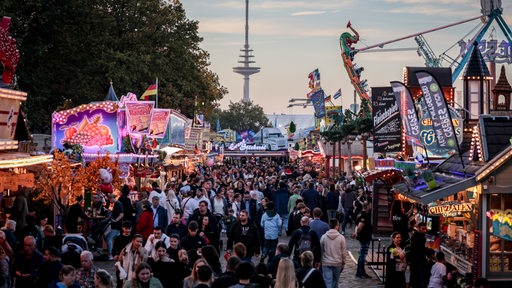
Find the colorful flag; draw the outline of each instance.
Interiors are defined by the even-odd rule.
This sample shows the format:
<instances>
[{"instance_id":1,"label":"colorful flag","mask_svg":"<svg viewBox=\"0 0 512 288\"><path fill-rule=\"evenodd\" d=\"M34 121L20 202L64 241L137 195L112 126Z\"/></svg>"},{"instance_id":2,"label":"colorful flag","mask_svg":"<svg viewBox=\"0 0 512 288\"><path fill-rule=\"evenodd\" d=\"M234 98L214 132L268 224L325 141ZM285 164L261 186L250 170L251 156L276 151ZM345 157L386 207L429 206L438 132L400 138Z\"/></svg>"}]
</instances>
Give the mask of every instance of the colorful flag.
<instances>
[{"instance_id":1,"label":"colorful flag","mask_svg":"<svg viewBox=\"0 0 512 288\"><path fill-rule=\"evenodd\" d=\"M157 84L153 84L149 86L145 92L141 95L140 100L146 100L146 101L150 99L150 96L157 95Z\"/></svg>"},{"instance_id":2,"label":"colorful flag","mask_svg":"<svg viewBox=\"0 0 512 288\"><path fill-rule=\"evenodd\" d=\"M328 96L324 98L324 102L328 102L331 101L331 95Z\"/></svg>"},{"instance_id":3,"label":"colorful flag","mask_svg":"<svg viewBox=\"0 0 512 288\"><path fill-rule=\"evenodd\" d=\"M458 141L453 124L450 112L443 91L436 78L431 74L425 71L419 71L415 73L423 95L424 100L432 122L432 127L439 147L444 148L450 151L458 151L460 156L461 155Z\"/></svg>"},{"instance_id":4,"label":"colorful flag","mask_svg":"<svg viewBox=\"0 0 512 288\"><path fill-rule=\"evenodd\" d=\"M341 87L333 96L334 99L337 99L342 96Z\"/></svg>"},{"instance_id":5,"label":"colorful flag","mask_svg":"<svg viewBox=\"0 0 512 288\"><path fill-rule=\"evenodd\" d=\"M308 77L309 81L309 88L313 90L319 90L320 88L320 74L318 69L315 69L315 70L310 73L309 73Z\"/></svg>"},{"instance_id":6,"label":"colorful flag","mask_svg":"<svg viewBox=\"0 0 512 288\"><path fill-rule=\"evenodd\" d=\"M424 146L420 139L420 125L418 115L414 101L411 94L409 90L403 83L396 81L390 82L396 101L401 118L402 125L404 129L406 137L408 143L419 146Z\"/></svg>"}]
</instances>

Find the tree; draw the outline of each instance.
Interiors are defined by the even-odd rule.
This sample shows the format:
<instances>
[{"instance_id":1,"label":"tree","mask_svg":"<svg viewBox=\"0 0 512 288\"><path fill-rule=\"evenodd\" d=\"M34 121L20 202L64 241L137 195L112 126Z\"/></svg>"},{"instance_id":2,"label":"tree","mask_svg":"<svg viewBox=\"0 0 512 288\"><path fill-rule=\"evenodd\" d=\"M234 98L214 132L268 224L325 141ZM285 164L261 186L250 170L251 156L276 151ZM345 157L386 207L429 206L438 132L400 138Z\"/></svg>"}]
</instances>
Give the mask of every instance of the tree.
<instances>
[{"instance_id":1,"label":"tree","mask_svg":"<svg viewBox=\"0 0 512 288\"><path fill-rule=\"evenodd\" d=\"M74 199L77 195L82 195L83 189L83 184L81 176L71 164L63 153L56 150L54 153L54 160L49 164L43 164L43 168L40 177L37 177L37 181L35 187L38 192L34 200L42 200L44 203L53 207L58 211L60 215L65 215L67 210L66 205L70 199Z\"/></svg>"},{"instance_id":2,"label":"tree","mask_svg":"<svg viewBox=\"0 0 512 288\"><path fill-rule=\"evenodd\" d=\"M208 115L228 91L219 84L218 76L210 70L209 54L199 47L203 39L198 34L198 22L186 18L185 10L179 1L91 0L48 1L44 0L0 0L0 15L10 16L12 20L10 35L16 38L21 55L17 70L17 88L27 92L29 96L24 108L32 132L49 133L51 122L51 114L66 101L71 101L74 106L104 99L111 79L117 91L133 92L139 95L157 78L159 79L158 95L160 108L175 108L191 118L197 110Z\"/></svg>"},{"instance_id":3,"label":"tree","mask_svg":"<svg viewBox=\"0 0 512 288\"><path fill-rule=\"evenodd\" d=\"M250 130L256 132L265 127L270 127L272 126L269 120L265 115L261 106L253 104L252 102L246 102L242 100L238 102L230 102L227 110L220 112L220 122L222 127L229 128L238 131Z\"/></svg>"}]
</instances>

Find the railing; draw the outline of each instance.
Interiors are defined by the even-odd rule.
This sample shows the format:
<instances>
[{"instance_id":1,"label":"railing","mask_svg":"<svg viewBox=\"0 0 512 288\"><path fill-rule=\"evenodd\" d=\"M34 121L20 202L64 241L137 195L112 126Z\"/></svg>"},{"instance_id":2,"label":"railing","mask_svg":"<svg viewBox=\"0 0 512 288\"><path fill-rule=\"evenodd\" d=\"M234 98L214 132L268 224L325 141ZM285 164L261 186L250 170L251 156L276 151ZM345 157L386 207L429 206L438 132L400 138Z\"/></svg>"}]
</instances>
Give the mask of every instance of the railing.
<instances>
[{"instance_id":1,"label":"railing","mask_svg":"<svg viewBox=\"0 0 512 288\"><path fill-rule=\"evenodd\" d=\"M373 238L370 244L369 251L367 258L367 264L375 273L378 277L383 284L385 282L386 274L387 250L387 246L383 244L381 238Z\"/></svg>"}]
</instances>

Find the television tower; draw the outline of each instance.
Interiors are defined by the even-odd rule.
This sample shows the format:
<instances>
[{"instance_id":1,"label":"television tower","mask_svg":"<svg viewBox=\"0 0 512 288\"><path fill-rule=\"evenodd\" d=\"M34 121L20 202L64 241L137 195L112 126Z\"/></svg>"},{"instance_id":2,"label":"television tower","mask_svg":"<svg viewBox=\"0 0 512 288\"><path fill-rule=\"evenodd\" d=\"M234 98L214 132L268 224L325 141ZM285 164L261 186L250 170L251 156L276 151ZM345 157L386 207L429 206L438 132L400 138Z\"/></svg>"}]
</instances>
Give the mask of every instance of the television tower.
<instances>
[{"instance_id":1,"label":"television tower","mask_svg":"<svg viewBox=\"0 0 512 288\"><path fill-rule=\"evenodd\" d=\"M244 85L243 102L250 102L249 91L249 76L256 73L260 72L260 67L250 67L249 65L256 62L252 59L253 55L252 54L253 50L249 48L248 35L249 30L248 26L248 22L249 0L246 0L246 14L245 21L246 19L245 26L245 42L244 47L240 50L243 54L239 55L240 59L238 62L243 65L236 67L232 68L234 72L240 74L244 76Z\"/></svg>"}]
</instances>

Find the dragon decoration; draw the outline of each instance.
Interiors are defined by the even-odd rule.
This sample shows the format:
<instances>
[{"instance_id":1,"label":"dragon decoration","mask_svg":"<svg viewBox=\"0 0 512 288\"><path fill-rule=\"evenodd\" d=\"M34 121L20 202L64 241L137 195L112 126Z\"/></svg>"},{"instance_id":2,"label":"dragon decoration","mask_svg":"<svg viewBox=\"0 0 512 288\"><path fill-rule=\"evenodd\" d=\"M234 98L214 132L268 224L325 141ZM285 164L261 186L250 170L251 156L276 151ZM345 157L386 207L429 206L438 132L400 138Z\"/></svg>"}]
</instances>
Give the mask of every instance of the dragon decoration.
<instances>
[{"instance_id":1,"label":"dragon decoration","mask_svg":"<svg viewBox=\"0 0 512 288\"><path fill-rule=\"evenodd\" d=\"M3 66L2 83L0 83L0 87L5 86L9 86L14 78L16 67L19 61L20 55L18 50L16 46L16 40L8 35L8 31L10 26L11 21L11 17L3 17L0 23L0 61Z\"/></svg>"},{"instance_id":2,"label":"dragon decoration","mask_svg":"<svg viewBox=\"0 0 512 288\"><path fill-rule=\"evenodd\" d=\"M361 73L364 69L363 67L359 67L353 62L354 56L358 51L351 46L359 41L359 33L352 27L349 21L346 26L355 34L351 34L350 32L345 32L340 35L340 42L341 54L345 68L351 80L351 82L360 98L363 99L369 100L369 96L366 90L366 80L361 81L360 78Z\"/></svg>"}]
</instances>

